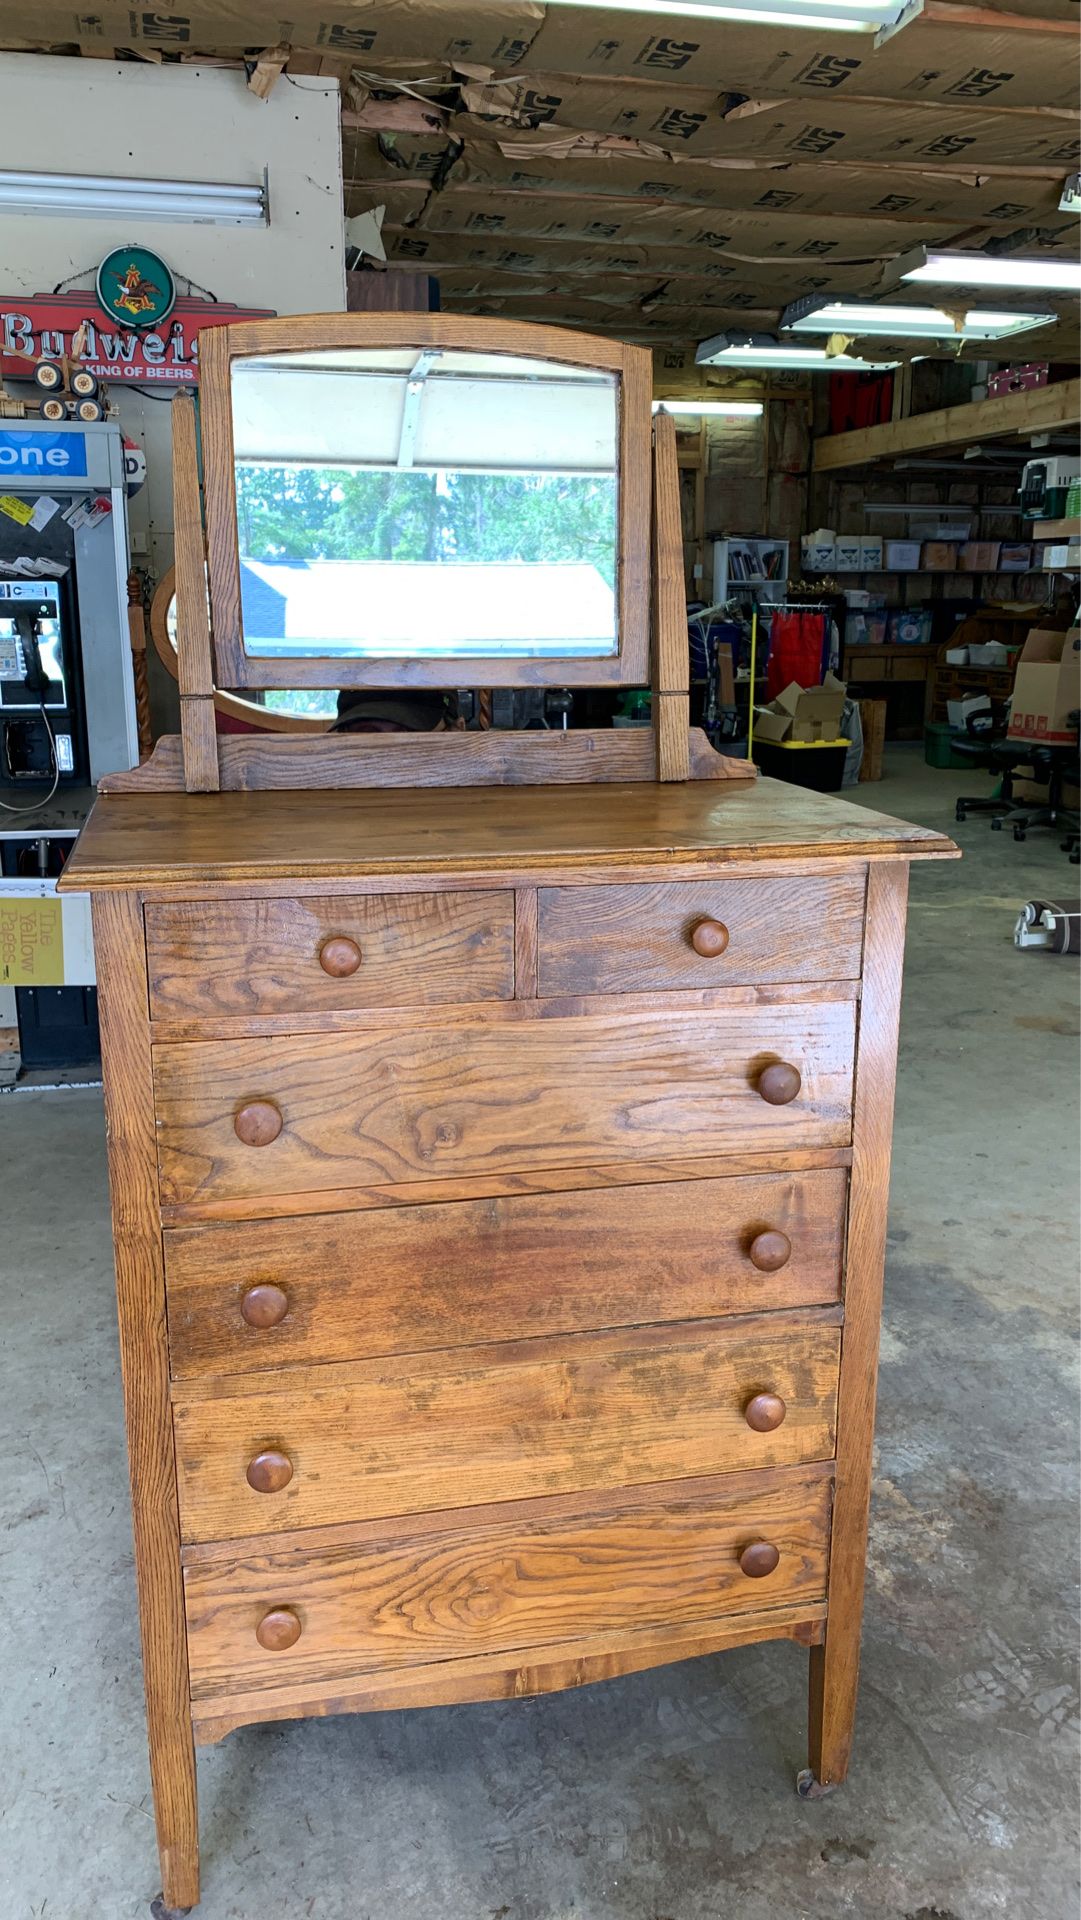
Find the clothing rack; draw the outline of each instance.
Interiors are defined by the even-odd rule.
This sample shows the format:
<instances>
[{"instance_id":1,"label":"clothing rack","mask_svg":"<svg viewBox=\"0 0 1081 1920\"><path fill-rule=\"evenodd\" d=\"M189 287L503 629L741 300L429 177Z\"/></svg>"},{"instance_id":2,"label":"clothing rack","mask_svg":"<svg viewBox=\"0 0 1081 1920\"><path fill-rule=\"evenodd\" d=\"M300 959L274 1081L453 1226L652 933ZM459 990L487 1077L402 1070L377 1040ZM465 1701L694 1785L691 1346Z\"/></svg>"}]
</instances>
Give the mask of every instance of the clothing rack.
<instances>
[{"instance_id":1,"label":"clothing rack","mask_svg":"<svg viewBox=\"0 0 1081 1920\"><path fill-rule=\"evenodd\" d=\"M751 619L751 649L748 697L748 730L747 753L748 762L752 759L754 720L754 706L759 608L757 598L753 604ZM829 613L834 610L836 600L772 601L763 603L762 614L778 611L804 611Z\"/></svg>"}]
</instances>

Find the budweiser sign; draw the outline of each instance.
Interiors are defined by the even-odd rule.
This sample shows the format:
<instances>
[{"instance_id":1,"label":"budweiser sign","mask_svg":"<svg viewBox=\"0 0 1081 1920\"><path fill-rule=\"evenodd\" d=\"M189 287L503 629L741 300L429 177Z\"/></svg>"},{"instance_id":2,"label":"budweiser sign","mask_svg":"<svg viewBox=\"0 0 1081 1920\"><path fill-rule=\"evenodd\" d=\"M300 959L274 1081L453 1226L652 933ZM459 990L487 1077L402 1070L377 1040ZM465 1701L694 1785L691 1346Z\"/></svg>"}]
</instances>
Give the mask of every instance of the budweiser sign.
<instances>
[{"instance_id":1,"label":"budweiser sign","mask_svg":"<svg viewBox=\"0 0 1081 1920\"><path fill-rule=\"evenodd\" d=\"M82 347L76 362L100 379L136 385L194 383L198 377L198 335L204 328L270 316L269 310L258 310L188 298L177 298L166 321L158 328L134 330L107 319L89 291L0 300L0 374L5 378L31 378L36 361L71 357L74 338L83 327Z\"/></svg>"}]
</instances>

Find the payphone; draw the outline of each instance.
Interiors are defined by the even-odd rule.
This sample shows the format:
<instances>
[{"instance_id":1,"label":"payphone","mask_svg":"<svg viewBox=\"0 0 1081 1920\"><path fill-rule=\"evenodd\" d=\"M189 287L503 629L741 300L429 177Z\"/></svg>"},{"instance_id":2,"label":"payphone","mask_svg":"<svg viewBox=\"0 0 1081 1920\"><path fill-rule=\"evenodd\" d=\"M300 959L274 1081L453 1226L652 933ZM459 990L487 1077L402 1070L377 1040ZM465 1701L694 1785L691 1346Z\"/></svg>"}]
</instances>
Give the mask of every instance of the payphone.
<instances>
[{"instance_id":1,"label":"payphone","mask_svg":"<svg viewBox=\"0 0 1081 1920\"><path fill-rule=\"evenodd\" d=\"M63 784L87 784L88 774L81 694L82 675L72 595L66 581L5 578L0 571L0 805L28 812L39 806L43 786L52 794Z\"/></svg>"},{"instance_id":2,"label":"payphone","mask_svg":"<svg viewBox=\"0 0 1081 1920\"><path fill-rule=\"evenodd\" d=\"M93 800L94 784L101 775L138 762L138 742L128 616L128 544L125 451L119 426L113 421L49 423L0 418L0 1087L26 1069L63 1069L87 1065L97 1053L96 998L88 903L83 895L57 900L54 883ZM26 926L51 931L51 939L22 938Z\"/></svg>"}]
</instances>

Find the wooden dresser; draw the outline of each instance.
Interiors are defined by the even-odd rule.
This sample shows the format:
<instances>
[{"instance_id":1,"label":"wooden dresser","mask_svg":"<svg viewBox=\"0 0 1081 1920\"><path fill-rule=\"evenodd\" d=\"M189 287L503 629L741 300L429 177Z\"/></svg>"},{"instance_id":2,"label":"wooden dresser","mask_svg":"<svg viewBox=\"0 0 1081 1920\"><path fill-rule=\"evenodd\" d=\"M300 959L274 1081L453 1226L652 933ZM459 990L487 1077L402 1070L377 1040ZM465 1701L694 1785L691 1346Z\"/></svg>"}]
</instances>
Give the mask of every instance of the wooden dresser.
<instances>
[{"instance_id":1,"label":"wooden dresser","mask_svg":"<svg viewBox=\"0 0 1081 1920\"><path fill-rule=\"evenodd\" d=\"M122 1341L154 1775L168 1903L196 1899L193 1746L252 1720L542 1693L753 1640L790 1637L811 1647L810 1791L845 1776L855 1697L908 860L951 852L949 842L850 805L767 782L592 789L457 792L119 797L99 800L64 882L93 889Z\"/></svg>"},{"instance_id":2,"label":"wooden dresser","mask_svg":"<svg viewBox=\"0 0 1081 1920\"><path fill-rule=\"evenodd\" d=\"M845 1777L854 1720L908 861L956 853L943 836L753 775L689 731L672 422L659 422L643 516L623 446L618 591L627 603L616 673L653 680L654 725L643 733L459 734L216 741L191 401L174 404L181 737L106 785L59 884L93 893L121 1341L153 1782L163 1883L156 1914L191 1908L199 1894L195 1747L253 1721L545 1694L752 1641L789 1638L810 1649L810 1761L799 1791L815 1797ZM410 380L460 338L621 367L623 429L635 407L650 456L648 397L636 349L443 316L388 316L420 354ZM213 650L238 686L236 574L216 574L214 357L280 343L283 321L206 335L202 406ZM372 316L318 322L318 338L371 341ZM361 686L377 669L338 660L319 669ZM456 686L506 665L451 661ZM276 663L293 686L310 659Z\"/></svg>"}]
</instances>

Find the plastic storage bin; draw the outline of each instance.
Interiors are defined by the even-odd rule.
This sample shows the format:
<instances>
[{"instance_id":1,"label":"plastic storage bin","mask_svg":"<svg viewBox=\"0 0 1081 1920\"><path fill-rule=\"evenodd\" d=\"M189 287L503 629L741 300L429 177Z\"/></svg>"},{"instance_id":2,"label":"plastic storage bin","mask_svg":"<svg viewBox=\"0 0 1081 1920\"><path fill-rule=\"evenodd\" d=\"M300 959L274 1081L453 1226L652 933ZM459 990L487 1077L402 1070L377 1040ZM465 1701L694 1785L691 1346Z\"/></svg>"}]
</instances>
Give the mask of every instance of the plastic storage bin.
<instances>
[{"instance_id":1,"label":"plastic storage bin","mask_svg":"<svg viewBox=\"0 0 1081 1920\"><path fill-rule=\"evenodd\" d=\"M974 766L971 757L955 752L953 745L956 736L955 731L947 722L928 722L925 727L925 760L928 765L940 769L961 769Z\"/></svg>"},{"instance_id":2,"label":"plastic storage bin","mask_svg":"<svg viewBox=\"0 0 1081 1920\"><path fill-rule=\"evenodd\" d=\"M773 742L754 740L752 757L764 775L819 792L835 792L842 787L847 752L851 743L849 738L840 738L826 742Z\"/></svg>"}]
</instances>

